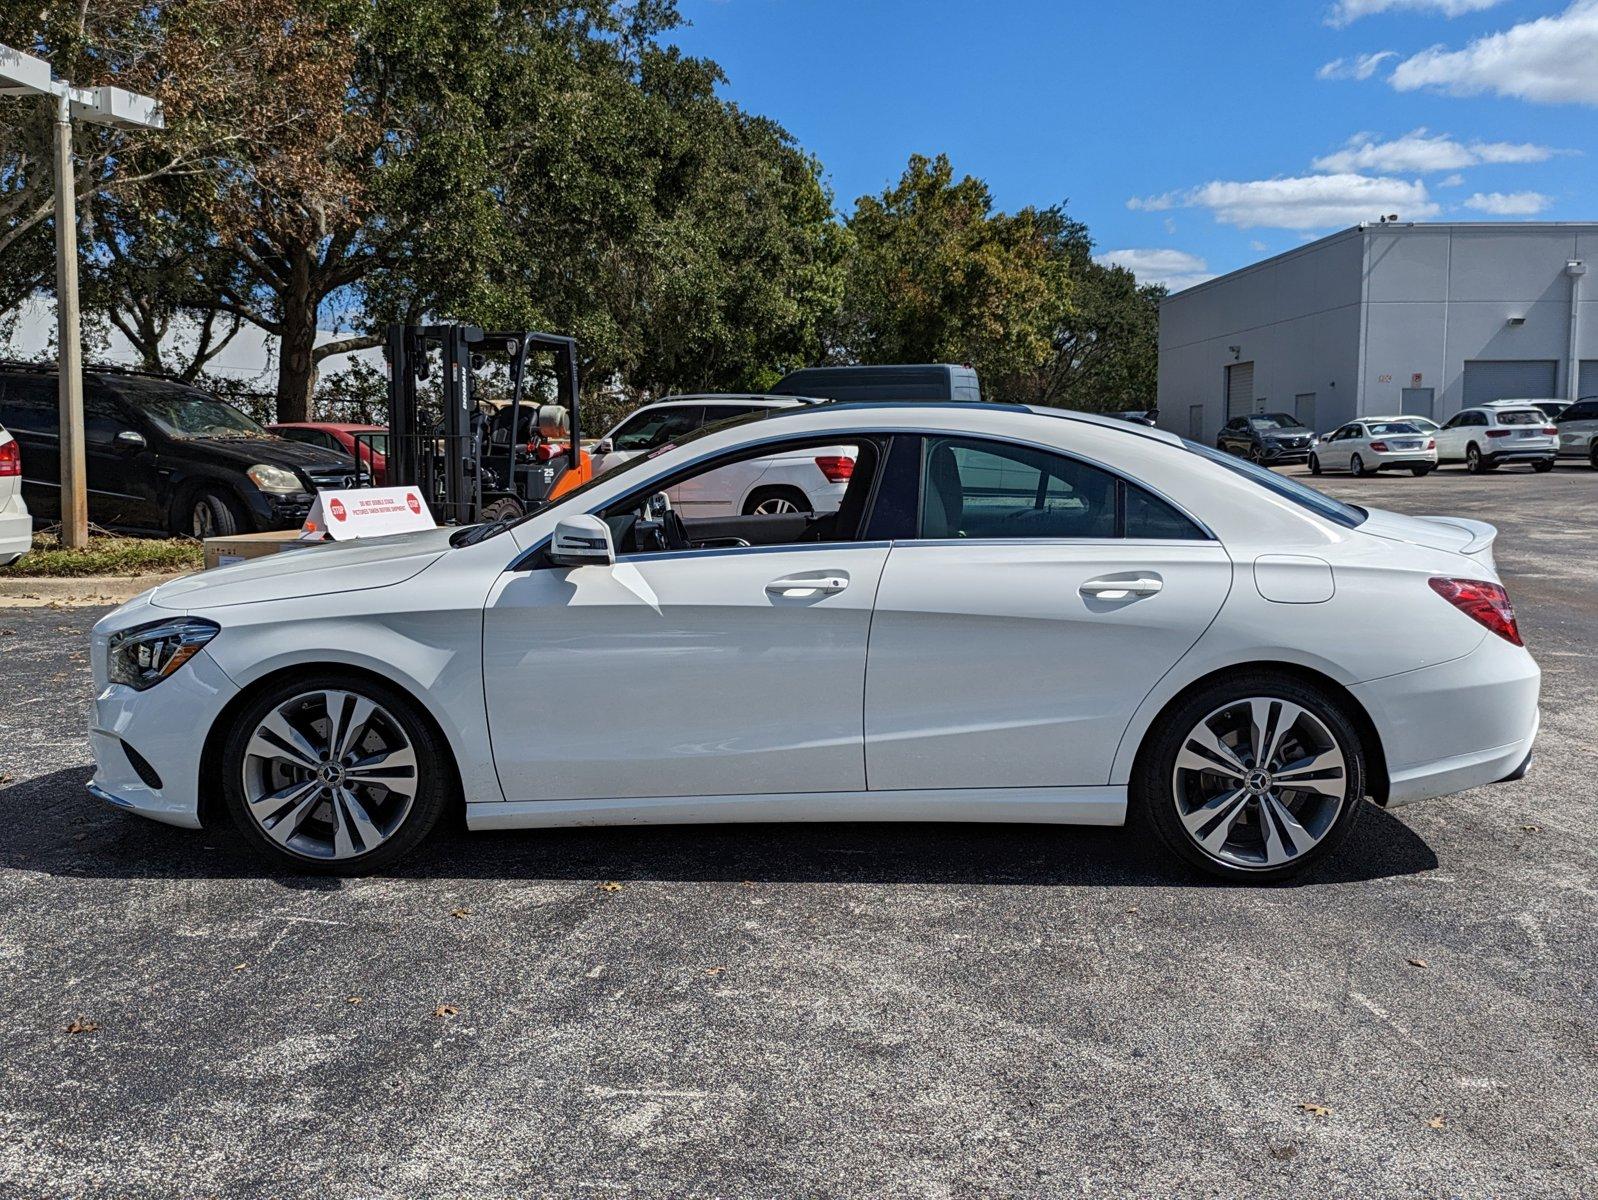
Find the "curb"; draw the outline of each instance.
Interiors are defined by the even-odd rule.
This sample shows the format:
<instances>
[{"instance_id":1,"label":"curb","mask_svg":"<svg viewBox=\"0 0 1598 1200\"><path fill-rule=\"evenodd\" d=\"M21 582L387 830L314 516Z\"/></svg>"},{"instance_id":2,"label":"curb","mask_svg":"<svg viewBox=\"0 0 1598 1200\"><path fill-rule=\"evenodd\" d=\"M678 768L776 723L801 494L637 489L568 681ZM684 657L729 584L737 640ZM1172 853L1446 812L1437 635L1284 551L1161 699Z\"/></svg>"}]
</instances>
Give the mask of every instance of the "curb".
<instances>
[{"instance_id":1,"label":"curb","mask_svg":"<svg viewBox=\"0 0 1598 1200\"><path fill-rule=\"evenodd\" d=\"M129 576L34 577L0 578L0 608L71 607L103 606L120 604L149 589L192 572L172 572Z\"/></svg>"}]
</instances>

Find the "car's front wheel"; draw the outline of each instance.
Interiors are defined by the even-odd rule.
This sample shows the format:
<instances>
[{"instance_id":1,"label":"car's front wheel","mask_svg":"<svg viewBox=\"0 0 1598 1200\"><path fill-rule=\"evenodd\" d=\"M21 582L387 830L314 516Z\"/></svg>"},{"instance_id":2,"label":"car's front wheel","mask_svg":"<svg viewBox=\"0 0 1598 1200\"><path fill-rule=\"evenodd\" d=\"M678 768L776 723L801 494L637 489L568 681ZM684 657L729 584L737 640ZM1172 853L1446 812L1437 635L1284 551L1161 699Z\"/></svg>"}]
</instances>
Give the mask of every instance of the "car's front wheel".
<instances>
[{"instance_id":1,"label":"car's front wheel","mask_svg":"<svg viewBox=\"0 0 1598 1200\"><path fill-rule=\"evenodd\" d=\"M396 689L359 677L332 674L290 680L266 689L236 717L223 752L224 800L234 821L250 844L273 859L310 871L356 873L387 867L414 848L433 828L450 796L447 749L410 699Z\"/></svg>"},{"instance_id":2,"label":"car's front wheel","mask_svg":"<svg viewBox=\"0 0 1598 1200\"><path fill-rule=\"evenodd\" d=\"M200 540L212 537L228 537L239 533L247 522L241 507L233 498L220 491L206 488L192 493L174 515L173 532L179 536L187 535Z\"/></svg>"},{"instance_id":3,"label":"car's front wheel","mask_svg":"<svg viewBox=\"0 0 1598 1200\"><path fill-rule=\"evenodd\" d=\"M1359 735L1340 705L1317 687L1294 678L1263 673L1238 677L1201 688L1166 714L1140 753L1133 780L1132 803L1149 819L1163 842L1181 859L1223 878L1261 883L1287 877L1331 852L1358 819L1365 788L1365 759Z\"/></svg>"},{"instance_id":4,"label":"car's front wheel","mask_svg":"<svg viewBox=\"0 0 1598 1200\"><path fill-rule=\"evenodd\" d=\"M1308 459L1308 466L1310 473L1314 476L1320 476L1322 473L1322 467L1319 459L1317 455L1311 454Z\"/></svg>"}]
</instances>

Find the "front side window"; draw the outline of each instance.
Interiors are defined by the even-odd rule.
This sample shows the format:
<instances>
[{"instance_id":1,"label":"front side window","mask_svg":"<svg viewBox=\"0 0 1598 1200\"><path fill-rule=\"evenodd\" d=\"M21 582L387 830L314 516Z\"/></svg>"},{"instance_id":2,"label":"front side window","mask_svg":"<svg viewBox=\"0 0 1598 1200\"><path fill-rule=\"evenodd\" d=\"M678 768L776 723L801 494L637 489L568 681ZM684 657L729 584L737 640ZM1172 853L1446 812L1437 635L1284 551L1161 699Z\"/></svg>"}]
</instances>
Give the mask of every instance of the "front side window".
<instances>
[{"instance_id":1,"label":"front side window","mask_svg":"<svg viewBox=\"0 0 1598 1200\"><path fill-rule=\"evenodd\" d=\"M1096 466L1031 447L976 439L939 437L925 439L919 533L923 539L1096 539L1121 537L1203 539L1202 530L1164 501Z\"/></svg>"},{"instance_id":2,"label":"front side window","mask_svg":"<svg viewBox=\"0 0 1598 1200\"><path fill-rule=\"evenodd\" d=\"M635 414L620 426L612 438L612 446L619 451L643 451L655 449L679 438L703 425L703 407L690 405L643 410Z\"/></svg>"}]
</instances>

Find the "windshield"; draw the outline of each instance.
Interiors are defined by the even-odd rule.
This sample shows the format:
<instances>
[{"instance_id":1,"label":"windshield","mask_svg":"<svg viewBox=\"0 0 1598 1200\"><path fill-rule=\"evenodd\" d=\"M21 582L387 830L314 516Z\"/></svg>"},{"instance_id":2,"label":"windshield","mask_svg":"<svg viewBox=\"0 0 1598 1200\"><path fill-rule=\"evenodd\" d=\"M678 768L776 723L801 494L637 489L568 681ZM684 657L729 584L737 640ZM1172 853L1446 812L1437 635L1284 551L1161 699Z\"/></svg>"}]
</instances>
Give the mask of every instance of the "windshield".
<instances>
[{"instance_id":1,"label":"windshield","mask_svg":"<svg viewBox=\"0 0 1598 1200\"><path fill-rule=\"evenodd\" d=\"M1306 428L1295 417L1286 413L1267 413L1254 416L1249 418L1249 424L1254 429L1263 431L1297 429Z\"/></svg>"},{"instance_id":2,"label":"windshield","mask_svg":"<svg viewBox=\"0 0 1598 1200\"><path fill-rule=\"evenodd\" d=\"M1497 423L1501 425L1514 426L1540 425L1547 422L1547 415L1538 410L1501 410L1496 413Z\"/></svg>"},{"instance_id":3,"label":"windshield","mask_svg":"<svg viewBox=\"0 0 1598 1200\"><path fill-rule=\"evenodd\" d=\"M1367 427L1371 436L1388 436L1406 434L1418 434L1423 431L1416 425L1408 422L1370 422Z\"/></svg>"},{"instance_id":4,"label":"windshield","mask_svg":"<svg viewBox=\"0 0 1598 1200\"><path fill-rule=\"evenodd\" d=\"M387 433L377 433L357 432L355 436L359 444L370 449L378 455L387 457L388 438Z\"/></svg>"},{"instance_id":5,"label":"windshield","mask_svg":"<svg viewBox=\"0 0 1598 1200\"><path fill-rule=\"evenodd\" d=\"M179 439L212 438L271 438L260 425L234 407L200 392L190 392L168 387L132 387L124 384L119 387L125 398L150 417L166 434Z\"/></svg>"},{"instance_id":6,"label":"windshield","mask_svg":"<svg viewBox=\"0 0 1598 1200\"><path fill-rule=\"evenodd\" d=\"M1366 511L1356 506L1345 504L1289 478L1235 456L1183 438L1187 449L1329 520L1352 529L1363 523L1367 516Z\"/></svg>"},{"instance_id":7,"label":"windshield","mask_svg":"<svg viewBox=\"0 0 1598 1200\"><path fill-rule=\"evenodd\" d=\"M692 430L700 423L703 411L702 405L683 406L640 411L624 422L612 436L613 449L620 451L637 451L654 449Z\"/></svg>"}]
</instances>

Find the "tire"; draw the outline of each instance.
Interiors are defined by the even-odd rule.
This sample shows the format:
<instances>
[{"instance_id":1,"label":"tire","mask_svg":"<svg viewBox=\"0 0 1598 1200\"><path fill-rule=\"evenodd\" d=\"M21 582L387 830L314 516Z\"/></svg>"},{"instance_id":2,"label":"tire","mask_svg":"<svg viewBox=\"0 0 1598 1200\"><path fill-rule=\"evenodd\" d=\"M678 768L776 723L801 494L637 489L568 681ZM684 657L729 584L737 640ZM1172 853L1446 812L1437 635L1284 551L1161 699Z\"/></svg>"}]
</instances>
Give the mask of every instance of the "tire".
<instances>
[{"instance_id":1,"label":"tire","mask_svg":"<svg viewBox=\"0 0 1598 1200\"><path fill-rule=\"evenodd\" d=\"M792 487L768 487L754 490L746 500L743 507L743 515L813 513L810 498L800 489Z\"/></svg>"},{"instance_id":2,"label":"tire","mask_svg":"<svg viewBox=\"0 0 1598 1200\"><path fill-rule=\"evenodd\" d=\"M1598 471L1598 439L1595 439L1589 450L1589 465L1593 470Z\"/></svg>"},{"instance_id":3,"label":"tire","mask_svg":"<svg viewBox=\"0 0 1598 1200\"><path fill-rule=\"evenodd\" d=\"M411 852L431 831L457 792L449 751L412 699L396 688L366 678L333 672L285 680L264 690L236 715L222 755L224 805L252 848L279 865L313 873L356 874L387 868ZM333 720L345 723L341 756L329 746Z\"/></svg>"},{"instance_id":4,"label":"tire","mask_svg":"<svg viewBox=\"0 0 1598 1200\"><path fill-rule=\"evenodd\" d=\"M1429 465L1415 465L1410 467L1411 474L1417 478L1427 476L1434 468Z\"/></svg>"},{"instance_id":5,"label":"tire","mask_svg":"<svg viewBox=\"0 0 1598 1200\"><path fill-rule=\"evenodd\" d=\"M1366 470L1361 456L1356 453L1351 457L1350 464L1350 470L1352 474L1358 477L1363 477L1375 473Z\"/></svg>"},{"instance_id":6,"label":"tire","mask_svg":"<svg viewBox=\"0 0 1598 1200\"><path fill-rule=\"evenodd\" d=\"M204 488L189 494L186 500L176 507L172 522L172 532L177 536L187 536L202 540L209 537L222 537L233 536L245 528L247 522L242 508L234 498L220 490Z\"/></svg>"},{"instance_id":7,"label":"tire","mask_svg":"<svg viewBox=\"0 0 1598 1200\"><path fill-rule=\"evenodd\" d=\"M1308 459L1308 467L1312 476L1320 476L1322 473L1322 468L1317 455L1311 454Z\"/></svg>"},{"instance_id":8,"label":"tire","mask_svg":"<svg viewBox=\"0 0 1598 1200\"><path fill-rule=\"evenodd\" d=\"M1482 474L1492 471L1496 465L1483 455L1475 442L1467 445L1465 463L1467 472L1474 474Z\"/></svg>"},{"instance_id":9,"label":"tire","mask_svg":"<svg viewBox=\"0 0 1598 1200\"><path fill-rule=\"evenodd\" d=\"M1258 444L1250 446L1247 452L1247 456L1250 462L1260 466L1264 466L1264 454L1262 449Z\"/></svg>"},{"instance_id":10,"label":"tire","mask_svg":"<svg viewBox=\"0 0 1598 1200\"><path fill-rule=\"evenodd\" d=\"M522 504L513 497L501 497L484 506L480 518L481 523L487 523L503 519L518 517L524 515L525 510Z\"/></svg>"},{"instance_id":11,"label":"tire","mask_svg":"<svg viewBox=\"0 0 1598 1200\"><path fill-rule=\"evenodd\" d=\"M1339 702L1316 685L1267 671L1251 671L1204 686L1178 701L1147 735L1133 771L1131 799L1136 817L1152 825L1163 844L1180 860L1219 877L1239 882L1264 883L1287 878L1333 852L1359 820L1366 783L1364 750L1357 730ZM1267 737L1286 716L1291 722L1276 732L1275 769L1268 773L1254 770L1251 734L1254 716L1263 716ZM1318 767L1297 766L1295 777L1306 777L1318 787L1281 787L1282 759L1300 763L1318 762ZM1227 756L1244 769L1214 769ZM1269 808L1271 821L1261 825L1261 813Z\"/></svg>"},{"instance_id":12,"label":"tire","mask_svg":"<svg viewBox=\"0 0 1598 1200\"><path fill-rule=\"evenodd\" d=\"M1534 472L1539 473L1546 473L1552 471L1554 466L1554 460L1551 458L1536 461L1532 464Z\"/></svg>"}]
</instances>

